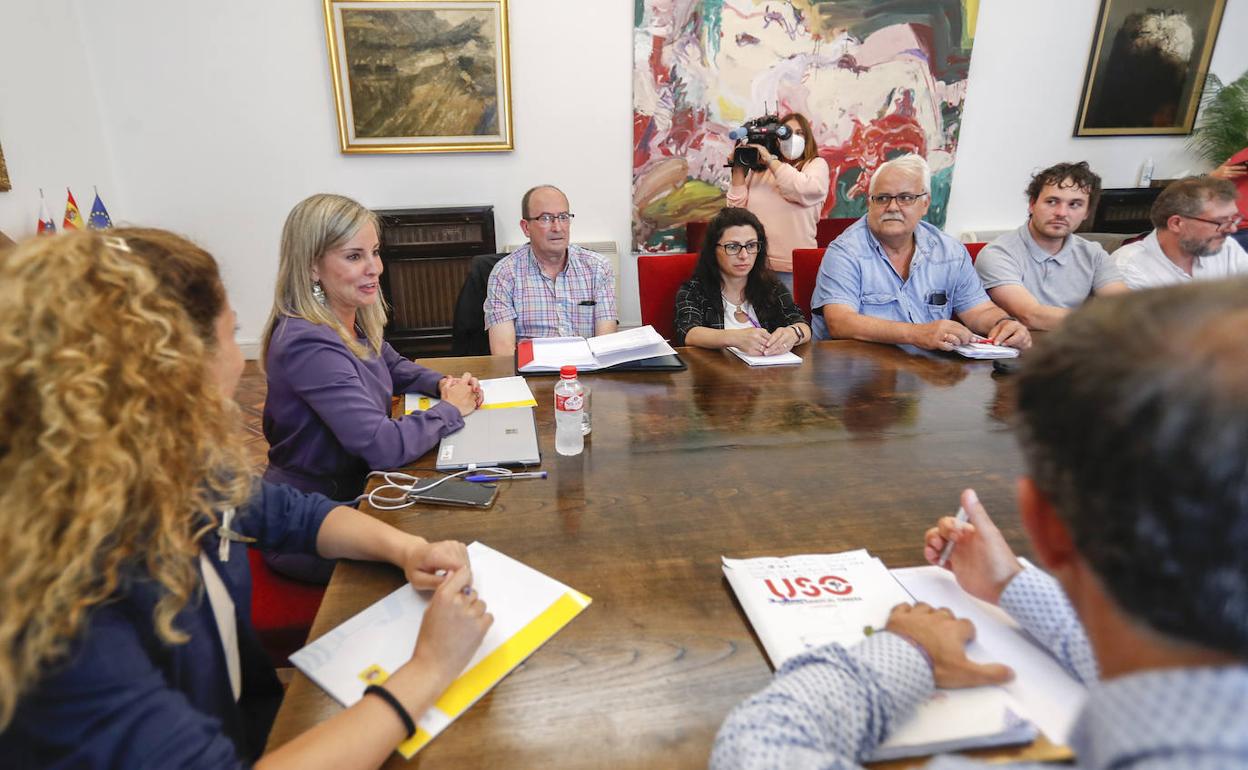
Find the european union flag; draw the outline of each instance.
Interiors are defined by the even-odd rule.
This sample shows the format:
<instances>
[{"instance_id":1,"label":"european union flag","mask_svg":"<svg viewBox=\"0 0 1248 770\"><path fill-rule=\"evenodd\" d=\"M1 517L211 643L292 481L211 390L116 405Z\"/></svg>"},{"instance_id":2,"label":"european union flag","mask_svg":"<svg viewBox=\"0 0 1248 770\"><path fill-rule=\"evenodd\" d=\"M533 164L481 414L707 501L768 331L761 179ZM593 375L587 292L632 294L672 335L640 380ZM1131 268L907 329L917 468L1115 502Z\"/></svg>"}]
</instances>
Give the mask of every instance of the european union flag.
<instances>
[{"instance_id":1,"label":"european union flag","mask_svg":"<svg viewBox=\"0 0 1248 770\"><path fill-rule=\"evenodd\" d=\"M95 198L88 221L88 228L99 230L108 229L112 227L111 219L99 195L97 189Z\"/></svg>"}]
</instances>

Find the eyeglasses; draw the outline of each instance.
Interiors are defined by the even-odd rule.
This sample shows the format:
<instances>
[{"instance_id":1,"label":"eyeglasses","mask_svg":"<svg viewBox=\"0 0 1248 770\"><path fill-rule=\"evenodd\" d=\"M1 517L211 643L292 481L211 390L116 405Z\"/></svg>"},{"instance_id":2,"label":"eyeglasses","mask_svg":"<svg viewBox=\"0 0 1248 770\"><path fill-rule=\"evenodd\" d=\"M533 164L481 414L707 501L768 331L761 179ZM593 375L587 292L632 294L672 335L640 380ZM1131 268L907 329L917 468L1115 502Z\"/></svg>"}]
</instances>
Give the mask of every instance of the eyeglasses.
<instances>
[{"instance_id":1,"label":"eyeglasses","mask_svg":"<svg viewBox=\"0 0 1248 770\"><path fill-rule=\"evenodd\" d=\"M568 224L575 215L567 212L556 214L544 213L536 217L525 217L530 221L540 222L544 226L548 226L557 221L564 225Z\"/></svg>"},{"instance_id":2,"label":"eyeglasses","mask_svg":"<svg viewBox=\"0 0 1248 770\"><path fill-rule=\"evenodd\" d=\"M920 198L930 194L925 192L917 194L910 193L890 194L874 194L869 196L869 201L873 204L881 207L886 208L895 200L901 207L906 208L911 206Z\"/></svg>"},{"instance_id":3,"label":"eyeglasses","mask_svg":"<svg viewBox=\"0 0 1248 770\"><path fill-rule=\"evenodd\" d=\"M1215 220L1199 217L1179 214L1179 216L1213 225L1218 229L1235 229L1245 219L1240 215L1236 215L1224 220Z\"/></svg>"},{"instance_id":4,"label":"eyeglasses","mask_svg":"<svg viewBox=\"0 0 1248 770\"><path fill-rule=\"evenodd\" d=\"M756 255L760 252L761 244L756 240L743 244L733 241L716 244L729 256L737 256L743 248L749 255Z\"/></svg>"}]
</instances>

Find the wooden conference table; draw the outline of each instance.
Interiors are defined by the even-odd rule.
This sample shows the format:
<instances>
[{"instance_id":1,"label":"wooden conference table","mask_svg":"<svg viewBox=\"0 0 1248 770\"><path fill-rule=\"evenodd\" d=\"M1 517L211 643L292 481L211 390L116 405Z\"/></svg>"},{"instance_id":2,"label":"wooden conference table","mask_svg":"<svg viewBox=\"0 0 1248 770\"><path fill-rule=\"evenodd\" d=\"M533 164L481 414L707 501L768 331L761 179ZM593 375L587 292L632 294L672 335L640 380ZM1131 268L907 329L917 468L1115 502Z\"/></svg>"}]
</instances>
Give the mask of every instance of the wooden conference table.
<instances>
[{"instance_id":1,"label":"wooden conference table","mask_svg":"<svg viewBox=\"0 0 1248 770\"><path fill-rule=\"evenodd\" d=\"M727 352L681 348L687 372L585 374L592 393L593 430L580 457L561 457L554 452L553 375L530 377L546 480L510 482L489 510L419 507L376 516L427 539L479 540L593 597L593 604L408 763L395 754L387 766L413 768L705 768L716 730L731 707L768 682L772 672L723 575L719 558L833 552L865 547L893 567L922 564L921 534L938 516L956 511L960 489L973 485L1009 541L1021 553L1029 553L1013 502L1013 483L1023 464L1007 420L1013 409L1013 380L993 375L991 364L855 342L824 342L799 348L802 366L751 369ZM337 567L310 635L314 640L403 583L399 570L381 565L345 561ZM305 676L295 674L268 744L274 748L341 709ZM509 357L422 360L440 371L494 377L514 374ZM413 467L432 467L432 452Z\"/></svg>"}]
</instances>

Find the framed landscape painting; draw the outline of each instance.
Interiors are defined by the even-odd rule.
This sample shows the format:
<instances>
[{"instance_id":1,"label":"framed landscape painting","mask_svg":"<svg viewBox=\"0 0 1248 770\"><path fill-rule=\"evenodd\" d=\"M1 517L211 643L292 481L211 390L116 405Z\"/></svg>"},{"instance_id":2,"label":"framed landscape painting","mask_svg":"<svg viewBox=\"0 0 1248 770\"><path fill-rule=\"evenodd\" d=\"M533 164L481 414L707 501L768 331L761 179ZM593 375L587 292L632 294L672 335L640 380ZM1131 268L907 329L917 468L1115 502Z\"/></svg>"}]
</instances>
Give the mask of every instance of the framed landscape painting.
<instances>
[{"instance_id":1,"label":"framed landscape painting","mask_svg":"<svg viewBox=\"0 0 1248 770\"><path fill-rule=\"evenodd\" d=\"M1102 0L1096 31L1094 35L1075 132L1075 136L1191 134L1226 0Z\"/></svg>"},{"instance_id":2,"label":"framed landscape painting","mask_svg":"<svg viewBox=\"0 0 1248 770\"><path fill-rule=\"evenodd\" d=\"M507 0L324 0L327 42L336 104L340 146L343 153L392 153L506 151L513 149L509 61Z\"/></svg>"}]
</instances>

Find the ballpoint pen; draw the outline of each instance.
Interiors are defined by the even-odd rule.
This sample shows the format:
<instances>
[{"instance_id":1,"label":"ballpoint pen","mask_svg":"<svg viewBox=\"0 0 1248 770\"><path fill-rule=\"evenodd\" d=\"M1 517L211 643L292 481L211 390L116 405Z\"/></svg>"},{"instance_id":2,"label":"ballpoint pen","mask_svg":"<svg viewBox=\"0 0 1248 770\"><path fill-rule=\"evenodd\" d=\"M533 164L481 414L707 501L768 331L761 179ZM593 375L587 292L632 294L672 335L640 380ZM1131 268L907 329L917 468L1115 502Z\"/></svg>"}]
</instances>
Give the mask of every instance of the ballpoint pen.
<instances>
[{"instance_id":1,"label":"ballpoint pen","mask_svg":"<svg viewBox=\"0 0 1248 770\"><path fill-rule=\"evenodd\" d=\"M471 482L491 482L505 480L530 479L542 479L547 478L548 474L545 470L535 472L527 472L497 475L472 475L465 477L464 481Z\"/></svg>"},{"instance_id":2,"label":"ballpoint pen","mask_svg":"<svg viewBox=\"0 0 1248 770\"><path fill-rule=\"evenodd\" d=\"M945 545L941 552L936 566L945 567L947 562L953 551L955 544L954 540L949 540ZM956 515L956 521L960 523L965 523L968 519L968 514L964 508L960 506Z\"/></svg>"}]
</instances>

